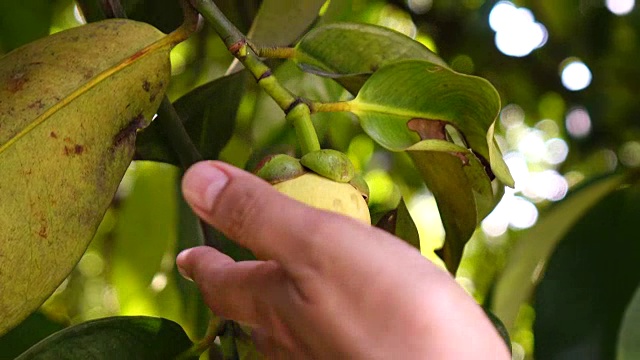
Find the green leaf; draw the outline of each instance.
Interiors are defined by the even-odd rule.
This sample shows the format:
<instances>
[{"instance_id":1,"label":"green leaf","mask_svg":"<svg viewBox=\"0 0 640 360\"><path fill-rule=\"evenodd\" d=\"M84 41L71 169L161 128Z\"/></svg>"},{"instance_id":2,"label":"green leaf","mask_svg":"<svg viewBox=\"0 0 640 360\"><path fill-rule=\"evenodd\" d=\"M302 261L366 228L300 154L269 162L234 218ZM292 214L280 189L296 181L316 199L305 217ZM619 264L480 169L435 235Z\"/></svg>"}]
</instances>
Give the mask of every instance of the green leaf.
<instances>
[{"instance_id":1,"label":"green leaf","mask_svg":"<svg viewBox=\"0 0 640 360\"><path fill-rule=\"evenodd\" d=\"M500 199L499 194L494 195L491 183L480 160L469 150L458 145L442 140L425 140L407 149L428 188L435 197L446 234L444 245L439 254L450 272L455 273L460 263L465 245L470 238L479 222L490 212Z\"/></svg>"},{"instance_id":2,"label":"green leaf","mask_svg":"<svg viewBox=\"0 0 640 360\"><path fill-rule=\"evenodd\" d=\"M9 51L35 40L44 37L49 34L49 29L51 25L52 3L50 0L32 0L28 1L16 0L4 0L0 2L0 53Z\"/></svg>"},{"instance_id":3,"label":"green leaf","mask_svg":"<svg viewBox=\"0 0 640 360\"><path fill-rule=\"evenodd\" d=\"M640 248L637 225L640 214L640 184L611 193L583 216L563 238L550 258L541 282L536 289L534 306L535 314L534 332L536 357L542 359L614 359L618 332L625 309L640 282Z\"/></svg>"},{"instance_id":4,"label":"green leaf","mask_svg":"<svg viewBox=\"0 0 640 360\"><path fill-rule=\"evenodd\" d=\"M460 74L446 68L422 60L402 60L383 66L369 78L355 99L349 102L349 110L357 115L365 132L381 145L393 151L402 151L421 140L420 129L411 130L407 122L413 119L423 120L427 124L431 121L438 121L454 128L460 133L465 146L490 163L494 174L506 185L513 186L513 180L507 170L493 137L493 124L501 108L499 95L493 86L486 80L478 77Z\"/></svg>"},{"instance_id":5,"label":"green leaf","mask_svg":"<svg viewBox=\"0 0 640 360\"><path fill-rule=\"evenodd\" d=\"M616 357L617 360L631 360L640 358L640 285L636 290L632 299L626 309L623 317L621 327L618 335Z\"/></svg>"},{"instance_id":6,"label":"green leaf","mask_svg":"<svg viewBox=\"0 0 640 360\"><path fill-rule=\"evenodd\" d=\"M446 63L422 44L398 32L375 25L350 23L336 23L317 27L304 36L296 46L294 59L303 70L319 75L332 78L337 81L353 94L357 93L371 74L381 67L395 60L408 59L421 59L443 67L447 67Z\"/></svg>"},{"instance_id":7,"label":"green leaf","mask_svg":"<svg viewBox=\"0 0 640 360\"><path fill-rule=\"evenodd\" d=\"M5 359L13 359L34 345L50 335L65 328L64 325L50 319L41 312L35 312L28 317L16 327L4 335L0 337L0 358Z\"/></svg>"},{"instance_id":8,"label":"green leaf","mask_svg":"<svg viewBox=\"0 0 640 360\"><path fill-rule=\"evenodd\" d=\"M188 134L204 159L217 159L219 153L229 140L233 133L238 107L244 90L247 77L247 71L242 71L222 77L195 89L174 102L174 106L183 123ZM136 143L136 159L163 162L180 166L179 157L171 147L168 138L169 134L165 134L160 122L154 121L151 125L139 133Z\"/></svg>"},{"instance_id":9,"label":"green leaf","mask_svg":"<svg viewBox=\"0 0 640 360\"><path fill-rule=\"evenodd\" d=\"M436 199L446 233L445 243L439 254L443 259L449 271L455 273L459 265L464 248L479 223L496 205L501 195L502 183L513 186L513 180L503 160L494 138L493 125L500 110L500 98L491 84L483 79L454 72L446 68L421 60L402 60L382 67L371 76L354 100L348 103L348 108L358 116L365 132L383 146L391 150L409 152L425 183ZM495 175L498 179L495 194L491 183Z\"/></svg>"},{"instance_id":10,"label":"green leaf","mask_svg":"<svg viewBox=\"0 0 640 360\"><path fill-rule=\"evenodd\" d=\"M403 198L398 205L397 209L394 209L385 214L377 221L376 226L385 230L390 233L395 235L420 251L420 240L418 230L409 211Z\"/></svg>"},{"instance_id":11,"label":"green leaf","mask_svg":"<svg viewBox=\"0 0 640 360\"><path fill-rule=\"evenodd\" d=\"M123 359L139 360L146 359L173 359L178 355L186 351L193 345L181 327L176 323L165 319L148 317L112 317L87 322L66 329L54 334L36 345L20 356L15 360L38 359L96 359Z\"/></svg>"},{"instance_id":12,"label":"green leaf","mask_svg":"<svg viewBox=\"0 0 640 360\"><path fill-rule=\"evenodd\" d=\"M320 8L327 0L300 0L296 1L284 0L264 0L261 5L260 9L253 22L247 36L251 41L260 46L286 46L296 41L315 20L318 16Z\"/></svg>"},{"instance_id":13,"label":"green leaf","mask_svg":"<svg viewBox=\"0 0 640 360\"><path fill-rule=\"evenodd\" d=\"M148 124L161 100L170 76L169 52L173 41L151 26L127 20L108 20L61 32L11 52L0 60L0 198L0 289L0 334L5 332L37 308L64 279L83 254L98 226L134 153L136 130Z\"/></svg>"},{"instance_id":14,"label":"green leaf","mask_svg":"<svg viewBox=\"0 0 640 360\"><path fill-rule=\"evenodd\" d=\"M584 215L588 211L605 197L625 182L625 175L614 175L596 180L570 193L567 198L551 207L539 220L537 224L526 232L519 240L510 252L507 264L496 284L492 304L492 310L504 323L508 330L512 330L520 308L531 295L535 286L540 279L541 272L555 247L565 235Z\"/></svg>"}]
</instances>

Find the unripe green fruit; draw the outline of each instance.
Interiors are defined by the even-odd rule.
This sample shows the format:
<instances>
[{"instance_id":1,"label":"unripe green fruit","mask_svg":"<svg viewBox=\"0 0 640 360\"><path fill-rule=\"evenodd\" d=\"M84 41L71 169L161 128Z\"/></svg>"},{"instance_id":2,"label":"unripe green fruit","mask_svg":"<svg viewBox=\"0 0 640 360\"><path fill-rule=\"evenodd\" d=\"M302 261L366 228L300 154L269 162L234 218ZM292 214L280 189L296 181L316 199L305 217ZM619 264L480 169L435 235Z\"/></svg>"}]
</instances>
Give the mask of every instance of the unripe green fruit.
<instances>
[{"instance_id":1,"label":"unripe green fruit","mask_svg":"<svg viewBox=\"0 0 640 360\"><path fill-rule=\"evenodd\" d=\"M308 173L301 176L275 184L274 187L279 191L297 200L314 207L346 215L364 222L368 224L372 224L367 204L359 191L351 185L347 183L339 183L313 173Z\"/></svg>"}]
</instances>

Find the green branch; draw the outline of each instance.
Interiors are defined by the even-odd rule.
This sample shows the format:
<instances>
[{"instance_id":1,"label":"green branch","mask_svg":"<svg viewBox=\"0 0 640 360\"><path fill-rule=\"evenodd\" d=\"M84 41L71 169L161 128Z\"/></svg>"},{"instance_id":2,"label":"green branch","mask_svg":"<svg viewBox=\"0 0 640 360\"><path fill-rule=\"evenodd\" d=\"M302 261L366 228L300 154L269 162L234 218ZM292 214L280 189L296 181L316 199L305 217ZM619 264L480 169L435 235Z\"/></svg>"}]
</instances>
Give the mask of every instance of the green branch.
<instances>
[{"instance_id":1,"label":"green branch","mask_svg":"<svg viewBox=\"0 0 640 360\"><path fill-rule=\"evenodd\" d=\"M261 88L273 99L284 112L288 120L292 122L298 136L298 140L303 154L320 149L318 138L310 118L310 109L307 103L287 90L273 75L271 69L262 62L254 49L243 34L226 18L212 0L191 0L192 4L214 28L229 50L252 74Z\"/></svg>"}]
</instances>

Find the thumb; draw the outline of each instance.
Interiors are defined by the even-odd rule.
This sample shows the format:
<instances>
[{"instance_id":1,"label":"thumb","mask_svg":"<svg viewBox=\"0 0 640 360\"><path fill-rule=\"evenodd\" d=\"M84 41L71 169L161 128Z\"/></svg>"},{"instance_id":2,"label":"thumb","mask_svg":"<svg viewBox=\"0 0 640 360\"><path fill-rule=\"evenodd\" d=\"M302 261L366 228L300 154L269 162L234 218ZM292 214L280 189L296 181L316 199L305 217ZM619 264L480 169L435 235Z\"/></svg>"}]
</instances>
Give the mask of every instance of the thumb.
<instances>
[{"instance_id":1,"label":"thumb","mask_svg":"<svg viewBox=\"0 0 640 360\"><path fill-rule=\"evenodd\" d=\"M313 208L281 194L268 183L254 175L219 161L205 161L193 165L184 175L182 186L185 198L197 214L207 222L241 245L251 250L261 259L274 259L286 267L299 263L309 263L312 257L316 257L326 252L328 247L326 239L334 237L338 228L353 228L365 231L368 227L346 217Z\"/></svg>"}]
</instances>

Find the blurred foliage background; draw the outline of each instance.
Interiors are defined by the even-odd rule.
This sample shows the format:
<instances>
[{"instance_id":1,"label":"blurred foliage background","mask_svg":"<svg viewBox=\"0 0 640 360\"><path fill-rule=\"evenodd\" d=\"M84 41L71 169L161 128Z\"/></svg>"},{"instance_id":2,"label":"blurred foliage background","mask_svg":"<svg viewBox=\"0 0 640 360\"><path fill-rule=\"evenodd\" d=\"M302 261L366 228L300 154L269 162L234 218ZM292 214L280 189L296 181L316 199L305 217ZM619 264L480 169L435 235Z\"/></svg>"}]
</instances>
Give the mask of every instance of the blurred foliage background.
<instances>
[{"instance_id":1,"label":"blurred foliage background","mask_svg":"<svg viewBox=\"0 0 640 360\"><path fill-rule=\"evenodd\" d=\"M498 140L516 182L516 189L509 189L496 209L484 221L467 247L457 281L479 301L490 308L496 285L506 268L519 242L528 241L534 249L544 229L563 227L562 219L577 207L558 209L572 189L585 188L610 174L624 173L640 166L640 68L635 64L640 55L640 11L633 0L530 0L512 1L458 0L331 0L324 5L317 23L348 21L372 23L392 28L420 41L444 59L454 70L487 78L497 87L504 105L498 123ZM196 220L178 195L180 170L169 165L140 161L132 164L92 244L78 266L41 309L24 324L0 340L0 358L10 358L55 329L91 319L118 314L163 316L181 323L193 338L201 336L208 319L194 287L180 278L174 270L174 256L182 248L198 243L198 233L188 233ZM514 359L532 358L535 349L538 358L585 358L579 354L601 354L593 359L610 358L622 314L637 284L637 265L624 267L604 276L599 267L573 265L574 272L560 266L554 273L577 275L542 286L537 301L527 297L509 328L513 342ZM362 132L354 119L344 113L318 114L313 117L324 145L346 152L371 186L371 211L376 214L395 207L403 195L418 227L424 255L437 262L433 250L441 245L444 235L434 199L425 188L407 156L384 151ZM281 110L250 81L232 121L223 126L234 134L220 153L220 159L248 169L267 153L295 149L294 133L285 123ZM4 53L35 39L85 22L81 11L72 0L4 0L0 2L0 53ZM640 253L635 246L627 249L628 242L614 243L615 239L637 237L637 231L627 227L639 214L632 201L637 191L599 206L595 219L615 216L619 221L571 235L586 225L576 225L566 238L590 238L595 242L590 246L569 247L563 259L590 259L606 268L621 259L620 253ZM205 27L199 34L177 47L171 55L173 77L168 96L174 101L192 89L224 75L233 59L211 29ZM579 315L566 319L569 329L563 336L547 329L557 313L540 312L536 324L536 310L546 303L555 304L553 294L566 293L568 304L577 304L603 290L596 286L572 298L566 291L579 276L591 279L602 275L602 283L623 281L626 291L588 306L583 313L613 313L605 322ZM308 98L327 101L344 99L350 96L332 81L303 73L289 61L274 61L275 74L288 88ZM168 33L182 21L177 0L122 0L129 17L151 23ZM215 1L241 30L247 32L260 8L260 0ZM581 347L575 328L587 328L596 323L607 339ZM556 350L542 347L536 339L551 339L567 336L571 355L552 357ZM269 31L287 32L287 23L260 24ZM536 224L555 209L556 223ZM625 264L633 263L638 256L624 259ZM96 9L84 9L88 18ZM588 248L585 254L572 250Z\"/></svg>"}]
</instances>

